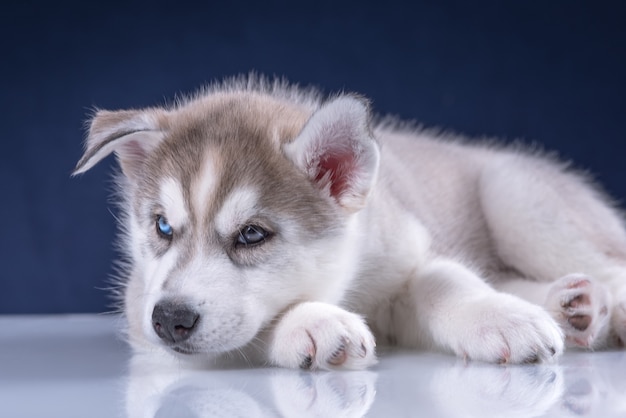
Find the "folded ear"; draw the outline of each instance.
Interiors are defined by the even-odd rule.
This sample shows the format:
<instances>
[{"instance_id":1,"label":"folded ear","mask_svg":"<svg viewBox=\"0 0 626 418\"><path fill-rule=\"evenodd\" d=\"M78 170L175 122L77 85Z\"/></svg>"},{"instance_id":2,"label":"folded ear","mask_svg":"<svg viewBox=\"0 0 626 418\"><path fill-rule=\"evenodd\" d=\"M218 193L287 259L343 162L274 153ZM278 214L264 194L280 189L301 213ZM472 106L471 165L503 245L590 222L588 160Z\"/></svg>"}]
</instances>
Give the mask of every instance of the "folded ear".
<instances>
[{"instance_id":1,"label":"folded ear","mask_svg":"<svg viewBox=\"0 0 626 418\"><path fill-rule=\"evenodd\" d=\"M72 175L80 174L88 170L111 153L115 152L123 172L129 178L135 177L140 171L147 155L160 143L164 136L164 132L161 127L160 120L160 113L156 111L128 110L124 111L98 111L91 121L88 136L86 140L84 153L75 168Z\"/></svg>"},{"instance_id":2,"label":"folded ear","mask_svg":"<svg viewBox=\"0 0 626 418\"><path fill-rule=\"evenodd\" d=\"M342 96L327 103L312 115L299 135L291 142L285 145L285 153L309 178L321 190L333 198L348 212L355 212L363 207L377 177L380 155L379 148L369 129L369 109L365 100L352 96Z\"/></svg>"}]
</instances>

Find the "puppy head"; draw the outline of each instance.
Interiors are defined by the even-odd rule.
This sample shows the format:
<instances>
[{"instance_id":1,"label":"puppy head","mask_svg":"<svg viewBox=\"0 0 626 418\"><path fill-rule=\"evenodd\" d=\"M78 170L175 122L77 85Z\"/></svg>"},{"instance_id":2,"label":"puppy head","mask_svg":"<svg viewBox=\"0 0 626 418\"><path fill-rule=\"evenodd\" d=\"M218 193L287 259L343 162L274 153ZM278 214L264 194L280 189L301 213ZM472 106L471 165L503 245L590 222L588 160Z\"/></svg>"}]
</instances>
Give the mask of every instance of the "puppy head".
<instances>
[{"instance_id":1,"label":"puppy head","mask_svg":"<svg viewBox=\"0 0 626 418\"><path fill-rule=\"evenodd\" d=\"M353 227L353 217L364 205L377 176L379 149L370 133L368 108L364 100L351 96L341 96L321 105L288 100L266 92L230 90L212 92L173 109L152 109L97 113L92 121L84 153L74 173L83 173L112 152L117 156L122 172L121 191L125 215L121 226L125 255L130 261L124 301L130 340L138 346L156 344L186 355L220 353L245 346L264 327L289 306L305 299L339 303L355 271L354 246L360 232Z\"/></svg>"}]
</instances>

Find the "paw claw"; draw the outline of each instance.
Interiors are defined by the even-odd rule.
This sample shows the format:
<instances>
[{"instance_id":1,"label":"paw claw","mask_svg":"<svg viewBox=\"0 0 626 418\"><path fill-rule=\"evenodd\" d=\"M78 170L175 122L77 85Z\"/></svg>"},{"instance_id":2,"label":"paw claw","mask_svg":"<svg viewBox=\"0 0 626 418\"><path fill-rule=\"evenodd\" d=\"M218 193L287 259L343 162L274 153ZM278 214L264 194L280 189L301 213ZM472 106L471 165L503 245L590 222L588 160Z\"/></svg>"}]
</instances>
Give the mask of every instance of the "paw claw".
<instances>
[{"instance_id":1,"label":"paw claw","mask_svg":"<svg viewBox=\"0 0 626 418\"><path fill-rule=\"evenodd\" d=\"M307 355L302 362L299 367L302 369L306 370L310 370L312 366L313 362L313 360L312 356L308 355Z\"/></svg>"},{"instance_id":2,"label":"paw claw","mask_svg":"<svg viewBox=\"0 0 626 418\"><path fill-rule=\"evenodd\" d=\"M523 361L524 364L532 364L539 363L540 359L539 353L534 353Z\"/></svg>"},{"instance_id":3,"label":"paw claw","mask_svg":"<svg viewBox=\"0 0 626 418\"><path fill-rule=\"evenodd\" d=\"M510 361L511 356L510 349L507 347L502 353L502 354L499 361L498 360L498 364L508 364Z\"/></svg>"},{"instance_id":4,"label":"paw claw","mask_svg":"<svg viewBox=\"0 0 626 418\"><path fill-rule=\"evenodd\" d=\"M346 361L347 357L346 343L343 343L334 351L328 360L328 363L333 366L340 366Z\"/></svg>"},{"instance_id":5,"label":"paw claw","mask_svg":"<svg viewBox=\"0 0 626 418\"><path fill-rule=\"evenodd\" d=\"M367 350L365 346L364 342L361 342L359 356L363 358L366 357L367 353Z\"/></svg>"},{"instance_id":6,"label":"paw claw","mask_svg":"<svg viewBox=\"0 0 626 418\"><path fill-rule=\"evenodd\" d=\"M276 365L293 368L299 367L306 370L315 369L362 369L376 363L376 357L373 345L374 340L373 336L361 317L335 306L320 302L305 302L295 307L283 316L275 329L270 354L271 361Z\"/></svg>"}]
</instances>

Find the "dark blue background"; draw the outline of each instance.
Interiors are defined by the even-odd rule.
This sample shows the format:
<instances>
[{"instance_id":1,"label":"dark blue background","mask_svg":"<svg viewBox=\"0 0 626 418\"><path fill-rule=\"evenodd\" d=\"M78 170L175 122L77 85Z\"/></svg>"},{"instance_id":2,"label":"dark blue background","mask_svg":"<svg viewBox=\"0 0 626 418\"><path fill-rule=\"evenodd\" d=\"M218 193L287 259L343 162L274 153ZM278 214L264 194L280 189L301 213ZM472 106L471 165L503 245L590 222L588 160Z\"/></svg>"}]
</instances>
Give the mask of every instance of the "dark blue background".
<instances>
[{"instance_id":1,"label":"dark blue background","mask_svg":"<svg viewBox=\"0 0 626 418\"><path fill-rule=\"evenodd\" d=\"M112 158L80 178L70 179L71 170L81 155L85 116L92 107L123 108L160 104L213 79L254 70L269 75L283 75L296 82L318 85L328 92L343 89L360 92L372 98L376 111L418 120L427 126L440 126L471 135L536 140L592 172L621 201L626 197L624 120L626 116L625 13L621 2L608 3L585 1L462 2L320 1L273 3L246 0L235 2L56 2L14 2L0 11L2 149L0 171L1 202L0 207L0 313L98 312L108 309L107 278L112 272L114 224L108 192Z\"/></svg>"}]
</instances>

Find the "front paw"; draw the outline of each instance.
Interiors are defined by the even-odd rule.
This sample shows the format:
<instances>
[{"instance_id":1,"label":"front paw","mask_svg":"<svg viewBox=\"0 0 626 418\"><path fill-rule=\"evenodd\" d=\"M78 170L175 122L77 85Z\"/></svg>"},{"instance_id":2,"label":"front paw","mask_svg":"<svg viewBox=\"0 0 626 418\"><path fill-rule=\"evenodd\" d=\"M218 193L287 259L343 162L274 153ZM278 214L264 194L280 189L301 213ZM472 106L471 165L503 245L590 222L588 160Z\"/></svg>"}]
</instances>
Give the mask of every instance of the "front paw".
<instances>
[{"instance_id":1,"label":"front paw","mask_svg":"<svg viewBox=\"0 0 626 418\"><path fill-rule=\"evenodd\" d=\"M456 354L467 359L498 363L523 363L548 361L561 354L564 348L563 336L557 324L544 309L511 295L503 294L496 294L479 298L459 308L454 318L454 324L448 331L456 334L451 339L451 347Z\"/></svg>"},{"instance_id":2,"label":"front paw","mask_svg":"<svg viewBox=\"0 0 626 418\"><path fill-rule=\"evenodd\" d=\"M348 312L336 306L320 302L306 302L297 305L283 316L275 328L270 350L270 359L272 363L281 367L311 369L363 369L376 363L375 344L373 336L361 317L353 313Z\"/></svg>"}]
</instances>

